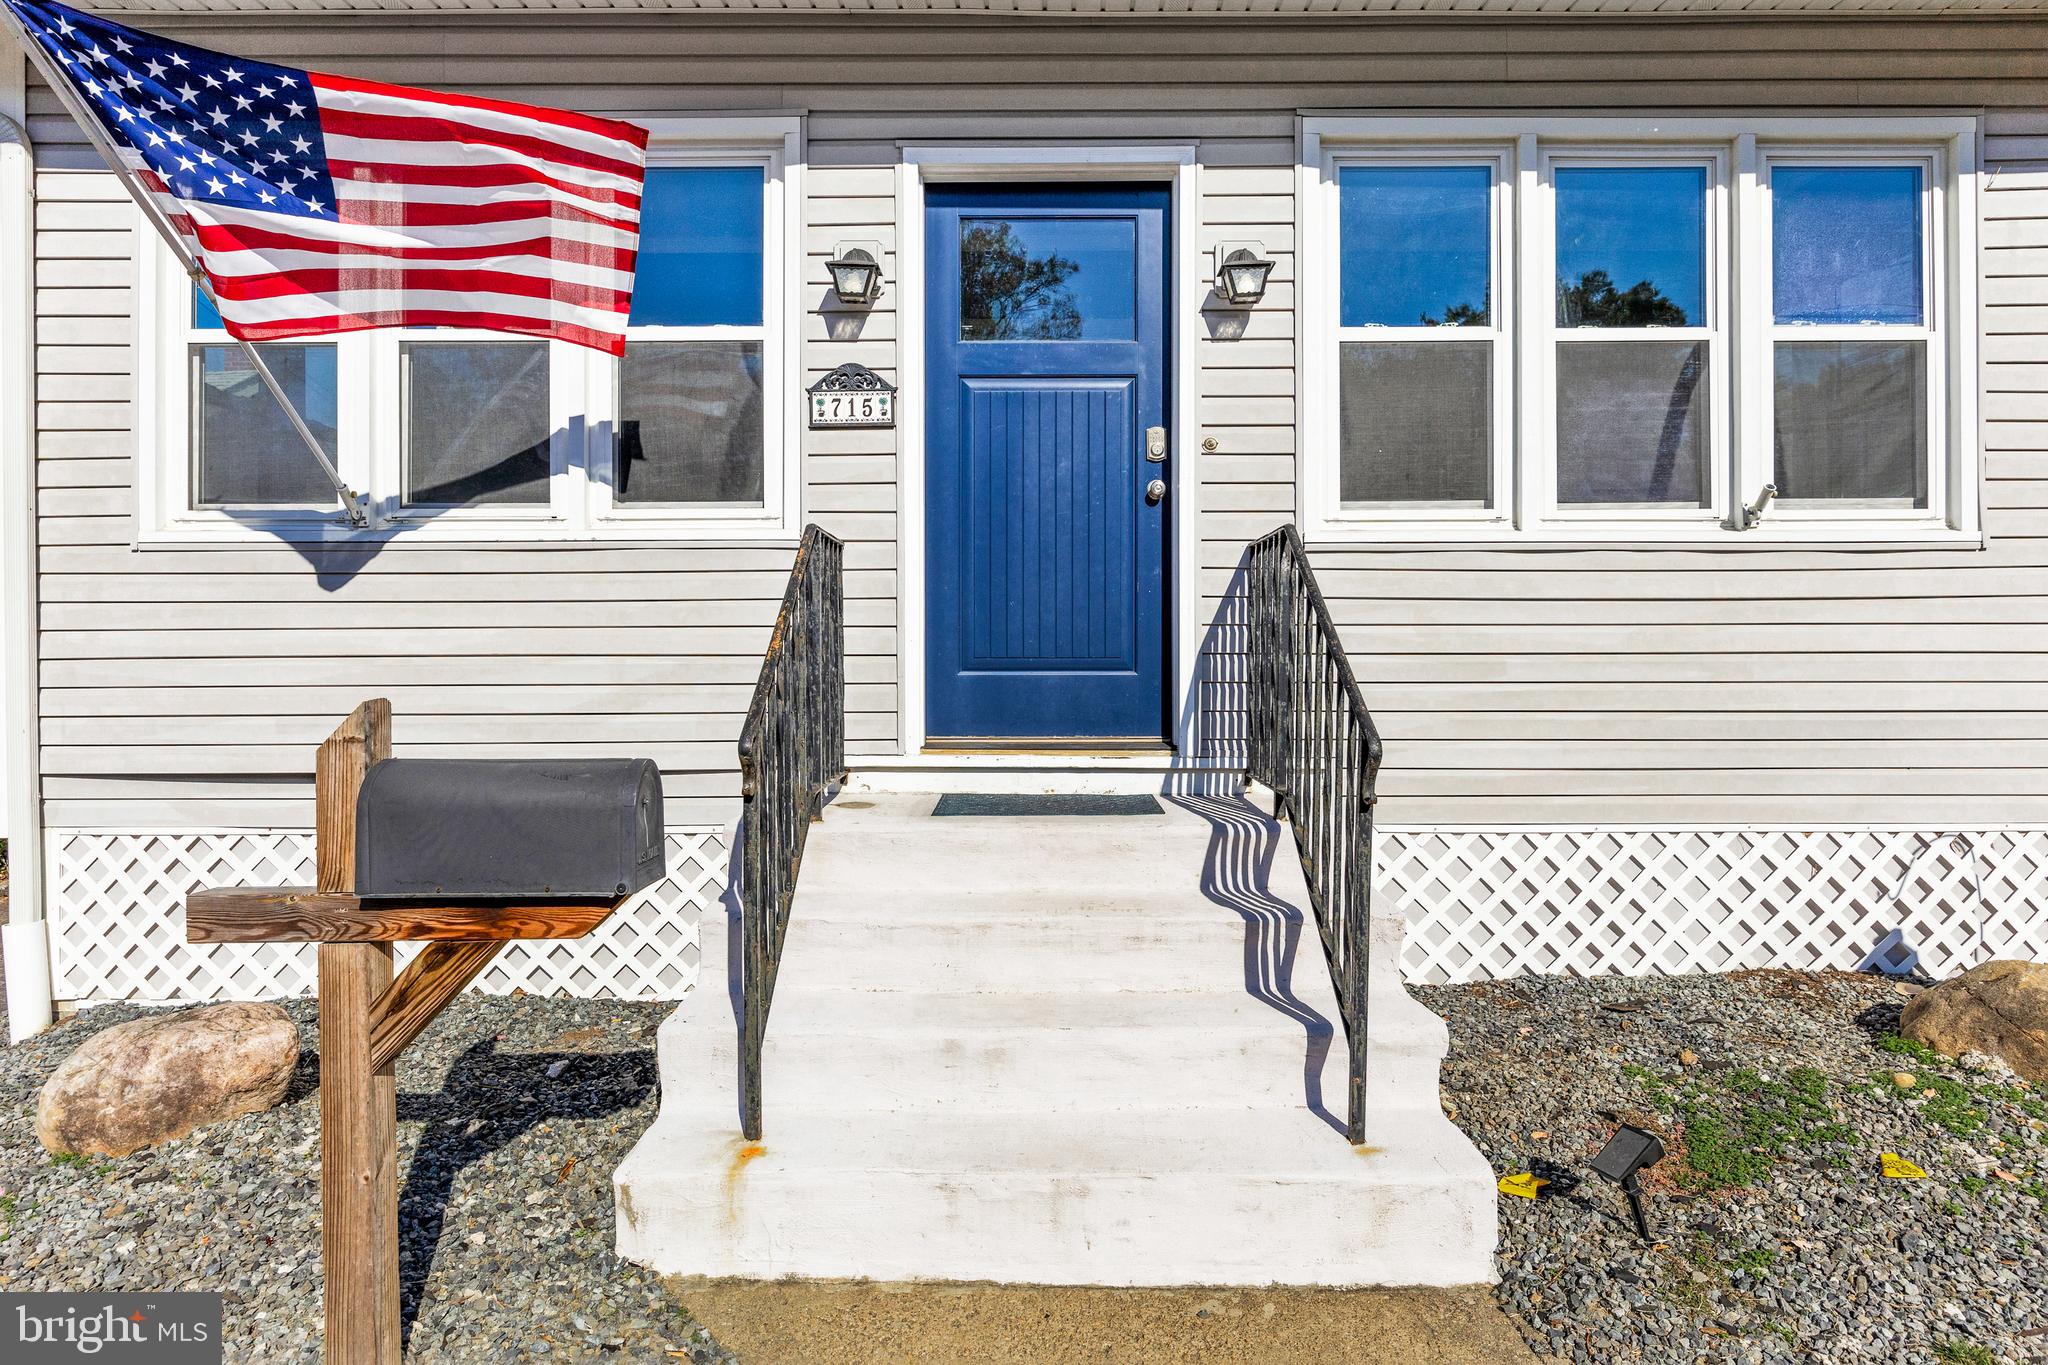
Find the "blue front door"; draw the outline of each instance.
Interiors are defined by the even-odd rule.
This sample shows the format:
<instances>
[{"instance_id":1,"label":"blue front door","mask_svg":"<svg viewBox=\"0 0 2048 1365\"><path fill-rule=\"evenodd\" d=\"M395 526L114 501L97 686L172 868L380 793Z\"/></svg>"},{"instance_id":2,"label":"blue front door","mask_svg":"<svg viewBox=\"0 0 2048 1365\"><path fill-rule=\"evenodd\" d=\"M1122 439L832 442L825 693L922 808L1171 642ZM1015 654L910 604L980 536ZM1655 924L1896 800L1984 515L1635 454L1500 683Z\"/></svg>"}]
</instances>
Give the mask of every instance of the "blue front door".
<instances>
[{"instance_id":1,"label":"blue front door","mask_svg":"<svg viewBox=\"0 0 2048 1365\"><path fill-rule=\"evenodd\" d=\"M1085 739L1161 741L1167 733L1166 630L1168 501L1147 489L1152 480L1168 481L1167 464L1148 459L1148 441L1163 455L1166 415L1166 255L1168 192L1163 186L984 187L934 189L927 197L927 734L934 739Z\"/></svg>"}]
</instances>

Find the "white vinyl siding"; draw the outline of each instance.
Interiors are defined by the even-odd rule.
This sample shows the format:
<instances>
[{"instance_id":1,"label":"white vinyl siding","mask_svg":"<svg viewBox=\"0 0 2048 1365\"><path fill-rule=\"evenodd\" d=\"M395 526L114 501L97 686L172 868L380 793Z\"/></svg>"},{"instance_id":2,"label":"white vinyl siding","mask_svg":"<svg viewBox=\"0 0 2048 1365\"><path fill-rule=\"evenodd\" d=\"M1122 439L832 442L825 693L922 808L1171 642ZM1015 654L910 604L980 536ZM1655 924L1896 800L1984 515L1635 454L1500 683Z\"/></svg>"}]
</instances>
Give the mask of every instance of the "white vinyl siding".
<instances>
[{"instance_id":1,"label":"white vinyl siding","mask_svg":"<svg viewBox=\"0 0 2048 1365\"><path fill-rule=\"evenodd\" d=\"M1981 339L1984 549L1544 552L1317 545L1314 562L1388 743L1382 818L1390 822L1952 823L2048 820L2048 172L2048 115L2038 113L2048 26L2032 20L1482 23L1316 19L1237 26L1227 62L1204 26L1005 19L998 28L933 24L781 23L604 15L548 20L180 19L178 32L213 45L340 71L604 111L807 110L800 383L850 359L898 380L895 174L899 142L1194 141L1201 166L1198 247L1258 239L1277 267L1260 306L1207 312L1197 354L1198 473L1196 566L1204 644L1227 654L1229 627L1215 625L1247 540L1292 517L1296 496L1296 110L1947 109L1985 105ZM134 549L133 244L120 191L39 87L30 117L41 168L37 213L44 785L52 827L309 826L311 747L363 696L391 696L401 751L422 754L645 753L661 762L675 824L716 824L737 811L735 741L790 563L794 543L305 547ZM899 518L894 432L801 432L803 515L847 539L849 737L856 756L896 750ZM865 314L829 304L825 259L842 239L883 243L884 294Z\"/></svg>"}]
</instances>

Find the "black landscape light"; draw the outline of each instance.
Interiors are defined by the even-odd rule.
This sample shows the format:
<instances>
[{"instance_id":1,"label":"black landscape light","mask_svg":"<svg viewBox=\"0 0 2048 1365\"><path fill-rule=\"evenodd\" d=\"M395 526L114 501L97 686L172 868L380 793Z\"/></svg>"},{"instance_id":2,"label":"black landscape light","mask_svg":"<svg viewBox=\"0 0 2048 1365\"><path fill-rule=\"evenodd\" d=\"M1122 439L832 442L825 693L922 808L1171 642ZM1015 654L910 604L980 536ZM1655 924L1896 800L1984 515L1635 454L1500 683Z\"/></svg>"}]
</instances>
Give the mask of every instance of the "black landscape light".
<instances>
[{"instance_id":1,"label":"black landscape light","mask_svg":"<svg viewBox=\"0 0 2048 1365\"><path fill-rule=\"evenodd\" d=\"M1662 1159L1665 1151L1660 1139L1654 1134L1633 1125L1621 1125L1590 1163L1593 1171L1609 1181L1619 1184L1628 1199L1636 1227L1643 1242L1652 1241L1643 1204L1643 1194L1639 1174Z\"/></svg>"}]
</instances>

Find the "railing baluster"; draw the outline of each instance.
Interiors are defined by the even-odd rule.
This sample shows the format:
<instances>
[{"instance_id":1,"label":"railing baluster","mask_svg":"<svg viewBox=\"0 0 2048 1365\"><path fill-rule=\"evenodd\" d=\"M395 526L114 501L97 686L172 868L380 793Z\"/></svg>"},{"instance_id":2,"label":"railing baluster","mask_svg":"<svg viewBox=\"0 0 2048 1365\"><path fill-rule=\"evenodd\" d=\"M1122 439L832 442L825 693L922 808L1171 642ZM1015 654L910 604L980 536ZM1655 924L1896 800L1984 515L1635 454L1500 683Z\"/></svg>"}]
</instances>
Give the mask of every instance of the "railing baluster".
<instances>
[{"instance_id":1,"label":"railing baluster","mask_svg":"<svg viewBox=\"0 0 2048 1365\"><path fill-rule=\"evenodd\" d=\"M1378 735L1295 528L1284 526L1252 543L1247 553L1245 746L1247 779L1263 783L1276 794L1276 816L1285 815L1293 835L1347 1034L1350 1067L1347 1136L1355 1145L1365 1139L1365 1115L1373 806L1382 751Z\"/></svg>"},{"instance_id":2,"label":"railing baluster","mask_svg":"<svg viewBox=\"0 0 2048 1365\"><path fill-rule=\"evenodd\" d=\"M741 1128L748 1141L762 1135L762 1053L769 1010L810 823L821 814L825 792L844 776L844 622L841 542L812 524L803 534L738 745L742 779L740 925L742 994Z\"/></svg>"}]
</instances>

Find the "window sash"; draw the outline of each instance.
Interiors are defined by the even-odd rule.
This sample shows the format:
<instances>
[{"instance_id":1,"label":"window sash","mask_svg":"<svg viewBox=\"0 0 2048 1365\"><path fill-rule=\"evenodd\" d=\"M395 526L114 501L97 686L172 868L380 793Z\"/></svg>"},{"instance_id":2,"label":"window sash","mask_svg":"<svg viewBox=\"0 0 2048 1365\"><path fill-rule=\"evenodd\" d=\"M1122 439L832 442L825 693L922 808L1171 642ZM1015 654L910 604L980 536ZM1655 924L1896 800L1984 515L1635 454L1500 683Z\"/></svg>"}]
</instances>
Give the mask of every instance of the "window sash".
<instances>
[{"instance_id":1,"label":"window sash","mask_svg":"<svg viewBox=\"0 0 2048 1365\"><path fill-rule=\"evenodd\" d=\"M1950 437L1948 252L1946 157L1939 149L1882 145L1844 146L1783 144L1759 149L1758 210L1762 257L1756 284L1759 317L1757 435L1744 472L1746 485L1759 489L1774 478L1776 411L1775 364L1779 342L1916 341L1924 346L1925 435L1927 507L1919 508L1844 499L1789 499L1766 516L1786 524L1881 527L1906 524L1953 524L1959 472ZM1921 323L1780 323L1776 319L1773 295L1775 275L1772 173L1778 166L1913 166L1921 171Z\"/></svg>"},{"instance_id":2,"label":"window sash","mask_svg":"<svg viewBox=\"0 0 2048 1365\"><path fill-rule=\"evenodd\" d=\"M1540 147L1534 199L1525 211L1522 241L1543 269L1523 262L1531 287L1527 354L1522 367L1524 387L1519 399L1537 439L1525 440L1521 474L1524 490L1525 528L1599 532L1628 527L1708 530L1726 521L1733 482L1728 325L1731 273L1728 155L1716 145L1668 143ZM1563 503L1559 496L1559 348L1579 343L1697 343L1703 347L1707 389L1699 408L1706 424L1706 498L1703 503ZM1558 323L1557 174L1560 170L1656 168L1688 167L1704 171L1701 301L1704 321L1669 327L1567 327ZM1534 281L1542 280L1546 306L1534 308Z\"/></svg>"},{"instance_id":3,"label":"window sash","mask_svg":"<svg viewBox=\"0 0 2048 1365\"><path fill-rule=\"evenodd\" d=\"M1424 524L1482 532L1508 526L1516 496L1513 479L1515 365L1513 347L1517 294L1510 241L1514 192L1511 172L1512 148L1503 142L1488 146L1399 146L1335 152L1321 166L1329 232L1328 249L1315 255L1329 266L1329 295L1341 289L1342 250L1339 170L1349 166L1477 166L1489 170L1489 322L1482 326L1371 325L1330 327L1331 344L1321 349L1323 423L1334 453L1341 442L1343 420L1338 348L1345 342L1487 343L1491 346L1490 441L1487 504L1475 507L1380 499L1346 501L1342 494L1342 461L1332 453L1317 491L1332 521L1352 526L1411 526Z\"/></svg>"},{"instance_id":4,"label":"window sash","mask_svg":"<svg viewBox=\"0 0 2048 1365\"><path fill-rule=\"evenodd\" d=\"M648 529L689 524L711 527L793 526L801 467L796 409L796 328L789 320L797 292L791 273L803 263L802 244L792 227L797 202L787 144L665 141L657 134L648 147L648 168L745 165L763 168L762 324L634 325L627 328L627 342L750 341L761 345L764 396L762 502L635 503L615 497L621 414L621 365L609 357L591 355L592 375L586 403L588 480L582 494L591 522Z\"/></svg>"}]
</instances>

